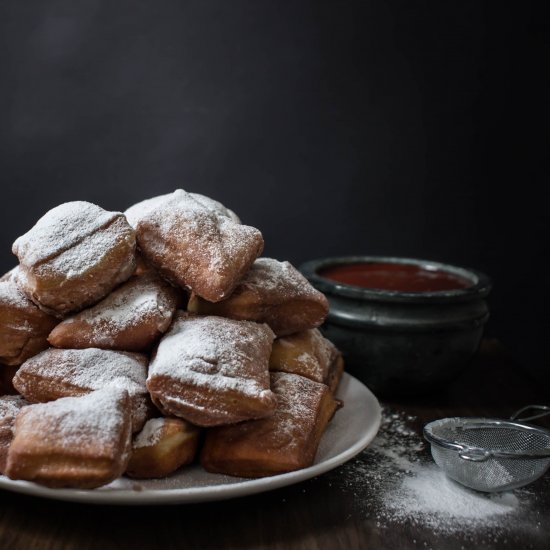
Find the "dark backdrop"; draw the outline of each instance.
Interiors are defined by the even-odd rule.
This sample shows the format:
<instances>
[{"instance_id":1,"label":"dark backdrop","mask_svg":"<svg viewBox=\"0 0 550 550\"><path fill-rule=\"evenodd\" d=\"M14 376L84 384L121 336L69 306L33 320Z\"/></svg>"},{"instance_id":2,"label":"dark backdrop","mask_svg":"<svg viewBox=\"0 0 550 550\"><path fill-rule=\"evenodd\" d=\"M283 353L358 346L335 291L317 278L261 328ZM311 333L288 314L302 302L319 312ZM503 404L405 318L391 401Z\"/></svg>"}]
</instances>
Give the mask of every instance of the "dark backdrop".
<instances>
[{"instance_id":1,"label":"dark backdrop","mask_svg":"<svg viewBox=\"0 0 550 550\"><path fill-rule=\"evenodd\" d=\"M547 152L548 51L547 14L537 5L482 1L330 1L206 0L194 1L5 0L0 3L0 159L2 176L0 262L5 271L14 263L10 243L48 209L65 200L86 199L110 209L124 209L135 201L180 187L213 196L238 212L244 222L260 227L266 239L266 254L297 263L320 256L355 253L421 257L474 267L487 272L494 280L489 333L507 342L533 372L548 368L548 266L547 207L542 195Z\"/></svg>"}]
</instances>

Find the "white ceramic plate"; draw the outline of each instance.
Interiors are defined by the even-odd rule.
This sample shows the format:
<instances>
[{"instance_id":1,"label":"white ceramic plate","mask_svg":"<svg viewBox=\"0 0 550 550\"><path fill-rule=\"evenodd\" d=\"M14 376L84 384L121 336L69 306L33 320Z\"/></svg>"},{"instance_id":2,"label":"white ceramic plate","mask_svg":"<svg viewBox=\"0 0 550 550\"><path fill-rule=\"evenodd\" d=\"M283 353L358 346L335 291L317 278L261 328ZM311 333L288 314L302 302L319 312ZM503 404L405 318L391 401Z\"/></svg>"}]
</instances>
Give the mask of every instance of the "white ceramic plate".
<instances>
[{"instance_id":1,"label":"white ceramic plate","mask_svg":"<svg viewBox=\"0 0 550 550\"><path fill-rule=\"evenodd\" d=\"M263 492L289 485L314 477L335 468L353 457L365 448L375 437L379 428L381 417L380 405L370 390L352 376L345 373L336 396L344 402L344 407L337 411L322 439L314 465L308 468L285 474L253 480L207 473L198 465L186 468L168 478L155 480L133 480L122 478L96 490L52 489L29 482L11 480L0 475L0 489L59 500L101 504L145 505L186 503L221 500Z\"/></svg>"}]
</instances>

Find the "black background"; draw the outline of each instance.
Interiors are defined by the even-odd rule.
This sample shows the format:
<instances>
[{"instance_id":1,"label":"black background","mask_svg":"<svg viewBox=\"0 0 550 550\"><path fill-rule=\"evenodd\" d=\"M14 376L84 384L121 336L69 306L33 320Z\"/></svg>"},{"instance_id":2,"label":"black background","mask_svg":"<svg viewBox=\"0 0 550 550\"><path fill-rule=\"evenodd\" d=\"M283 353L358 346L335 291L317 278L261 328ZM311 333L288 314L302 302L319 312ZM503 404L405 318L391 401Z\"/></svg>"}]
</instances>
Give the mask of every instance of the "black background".
<instances>
[{"instance_id":1,"label":"black background","mask_svg":"<svg viewBox=\"0 0 550 550\"><path fill-rule=\"evenodd\" d=\"M0 133L1 199L0 264L5 271L12 266L11 243L48 209L64 201L83 199L120 211L137 201L180 187L212 196L236 211L246 223L260 227L266 240L265 255L299 262L327 255L376 254L418 257L475 267L494 279L488 334L504 340L533 374L549 372L548 203L543 192L548 180L548 22L545 4L468 1L269 1L265 0L137 1L4 0L0 4Z\"/></svg>"}]
</instances>

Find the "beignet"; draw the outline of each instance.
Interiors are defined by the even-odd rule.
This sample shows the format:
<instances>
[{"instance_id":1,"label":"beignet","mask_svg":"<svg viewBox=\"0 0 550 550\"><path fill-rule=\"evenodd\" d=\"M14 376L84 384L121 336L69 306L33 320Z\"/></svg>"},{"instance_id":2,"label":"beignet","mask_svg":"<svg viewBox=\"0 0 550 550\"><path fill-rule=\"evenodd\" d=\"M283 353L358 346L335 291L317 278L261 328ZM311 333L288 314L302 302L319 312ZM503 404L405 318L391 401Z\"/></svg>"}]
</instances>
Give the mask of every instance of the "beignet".
<instances>
[{"instance_id":1,"label":"beignet","mask_svg":"<svg viewBox=\"0 0 550 550\"><path fill-rule=\"evenodd\" d=\"M327 386L295 374L279 373L271 373L271 386L278 399L278 405L274 414L267 418L239 423L234 425L217 427L207 431L204 445L201 454L201 463L207 471L242 477L264 477L301 469L312 465L323 433L338 406Z\"/></svg>"},{"instance_id":2,"label":"beignet","mask_svg":"<svg viewBox=\"0 0 550 550\"><path fill-rule=\"evenodd\" d=\"M17 275L18 282L25 294L46 311L62 316L80 310L97 302L132 275L136 267L135 250L136 246L135 233L122 213L107 211L93 204L81 201L76 201L63 204L47 212L28 232L17 239L13 245L13 252L19 258L20 266Z\"/></svg>"},{"instance_id":3,"label":"beignet","mask_svg":"<svg viewBox=\"0 0 550 550\"><path fill-rule=\"evenodd\" d=\"M263 239L260 231L252 227L239 224L200 203L191 194L178 190L172 194L155 200L152 206L143 210L141 217L135 221L138 244L142 254L148 262L170 281L184 288L188 288L206 300L216 302L230 295L233 290L263 249Z\"/></svg>"},{"instance_id":4,"label":"beignet","mask_svg":"<svg viewBox=\"0 0 550 550\"><path fill-rule=\"evenodd\" d=\"M125 473L130 477L137 478L158 478L168 476L179 468L192 462L197 451L200 429L182 419L161 417L148 420L143 429L134 439L132 447L132 453Z\"/></svg>"},{"instance_id":5,"label":"beignet","mask_svg":"<svg viewBox=\"0 0 550 550\"><path fill-rule=\"evenodd\" d=\"M92 347L125 351L140 351L149 349L156 339L168 329L179 300L179 291L153 273L135 276L118 288L96 305L80 312L60 323L50 334L48 340L54 346L62 348L75 348L79 349Z\"/></svg>"},{"instance_id":6,"label":"beignet","mask_svg":"<svg viewBox=\"0 0 550 550\"><path fill-rule=\"evenodd\" d=\"M244 321L236 321L219 317L200 317L179 311L170 330L160 341L157 352L150 365L147 387L154 403L164 414L181 417L198 426L212 426L237 422L252 418L259 418L272 414L276 406L276 399L269 387L268 363L274 337L273 333L267 325Z\"/></svg>"},{"instance_id":7,"label":"beignet","mask_svg":"<svg viewBox=\"0 0 550 550\"><path fill-rule=\"evenodd\" d=\"M15 272L10 272L0 283L0 361L7 365L19 365L29 358L48 347L47 337L50 331L56 326L59 321L41 310L21 292L14 280Z\"/></svg>"},{"instance_id":8,"label":"beignet","mask_svg":"<svg viewBox=\"0 0 550 550\"><path fill-rule=\"evenodd\" d=\"M14 437L8 452L6 475L12 479L30 480L51 487L95 488L113 481L125 471L129 459L131 447L131 418L128 392L122 388L110 387L79 397L66 397L47 403L26 406L19 413L15 422Z\"/></svg>"},{"instance_id":9,"label":"beignet","mask_svg":"<svg viewBox=\"0 0 550 550\"><path fill-rule=\"evenodd\" d=\"M288 262L281 262L268 258L258 258L230 296L225 300L212 304L193 294L189 302L188 310L195 313L222 316L242 320L248 320L267 323L278 337L317 327L322 324L328 312L328 302L325 296L314 288L301 273Z\"/></svg>"},{"instance_id":10,"label":"beignet","mask_svg":"<svg viewBox=\"0 0 550 550\"><path fill-rule=\"evenodd\" d=\"M343 372L344 364L340 353L332 342L322 336L321 332L317 329L312 329L279 338L274 341L269 367L270 371L283 372L298 374L312 380L326 384L334 394L337 388Z\"/></svg>"},{"instance_id":11,"label":"beignet","mask_svg":"<svg viewBox=\"0 0 550 550\"><path fill-rule=\"evenodd\" d=\"M173 194L171 193L150 198L135 204L128 208L125 212L125 216L132 227L136 228L139 221L148 211L153 209L168 199ZM227 217L236 223L241 223L241 221L235 212L226 207L221 203L207 196L196 193L189 193L190 196L205 207Z\"/></svg>"},{"instance_id":12,"label":"beignet","mask_svg":"<svg viewBox=\"0 0 550 550\"><path fill-rule=\"evenodd\" d=\"M145 384L147 373L147 356L136 353L129 353L92 348L79 350L50 348L25 362L18 370L13 380L14 387L29 401L34 403L51 401L63 397L84 395L106 387L114 387L123 388L130 396L132 415L133 431L141 430L151 411L151 405Z\"/></svg>"},{"instance_id":13,"label":"beignet","mask_svg":"<svg viewBox=\"0 0 550 550\"><path fill-rule=\"evenodd\" d=\"M29 404L23 397L18 395L14 396L13 395L0 397L0 474L4 473L6 465L8 450L13 438L13 428L17 415L22 408Z\"/></svg>"}]
</instances>

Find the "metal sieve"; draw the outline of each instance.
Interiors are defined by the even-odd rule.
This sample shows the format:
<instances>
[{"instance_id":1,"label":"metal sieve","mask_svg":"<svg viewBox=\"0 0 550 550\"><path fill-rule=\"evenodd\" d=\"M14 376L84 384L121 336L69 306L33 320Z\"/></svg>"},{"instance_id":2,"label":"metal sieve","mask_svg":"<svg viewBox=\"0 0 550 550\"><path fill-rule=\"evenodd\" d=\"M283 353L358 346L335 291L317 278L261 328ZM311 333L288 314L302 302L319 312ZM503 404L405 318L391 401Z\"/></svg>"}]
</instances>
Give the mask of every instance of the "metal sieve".
<instances>
[{"instance_id":1,"label":"metal sieve","mask_svg":"<svg viewBox=\"0 0 550 550\"><path fill-rule=\"evenodd\" d=\"M516 412L509 421L485 418L447 418L434 421L424 426L424 437L431 445L431 452L435 462L449 477L465 486L479 491L490 492L509 490L529 484L544 474L550 465L550 430L523 423L550 414L550 406L529 405ZM518 418L521 414L530 409L536 409L543 412L524 418Z\"/></svg>"}]
</instances>

